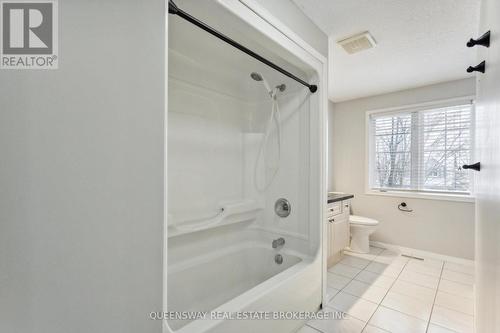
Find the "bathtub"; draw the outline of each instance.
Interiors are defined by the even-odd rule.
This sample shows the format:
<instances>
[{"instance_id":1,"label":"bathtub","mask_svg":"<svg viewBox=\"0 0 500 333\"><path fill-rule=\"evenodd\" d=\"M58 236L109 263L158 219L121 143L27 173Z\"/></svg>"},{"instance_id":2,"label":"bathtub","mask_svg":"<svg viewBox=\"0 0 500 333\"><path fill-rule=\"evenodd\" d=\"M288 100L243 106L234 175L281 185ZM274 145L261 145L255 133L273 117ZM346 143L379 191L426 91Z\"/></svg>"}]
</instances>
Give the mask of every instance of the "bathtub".
<instances>
[{"instance_id":1,"label":"bathtub","mask_svg":"<svg viewBox=\"0 0 500 333\"><path fill-rule=\"evenodd\" d=\"M168 290L167 311L184 312L208 312L213 311L219 313L227 312L262 311L316 311L320 302L320 283L312 283L319 274L312 273L313 259L290 251L275 250L270 247L253 243L247 243L236 247L232 247L169 266L167 280ZM289 330L281 330L282 324L276 330L276 323L271 320L252 321L211 319L209 314L206 319L190 320L169 320L168 325L172 331L181 333L220 332L285 332L292 331L301 324L293 321L288 322ZM283 258L282 264L277 264L274 257L279 253ZM306 279L308 269L311 270L310 277ZM300 309L295 306L290 304L301 304Z\"/></svg>"}]
</instances>

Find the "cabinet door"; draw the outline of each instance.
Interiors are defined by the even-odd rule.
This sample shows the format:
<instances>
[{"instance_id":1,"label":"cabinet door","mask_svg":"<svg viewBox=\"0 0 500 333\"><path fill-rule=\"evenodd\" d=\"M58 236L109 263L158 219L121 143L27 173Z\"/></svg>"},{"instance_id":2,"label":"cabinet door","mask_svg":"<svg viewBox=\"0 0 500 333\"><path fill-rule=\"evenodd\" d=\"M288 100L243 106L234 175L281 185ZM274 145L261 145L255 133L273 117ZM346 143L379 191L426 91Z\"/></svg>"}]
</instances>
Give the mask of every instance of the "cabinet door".
<instances>
[{"instance_id":1,"label":"cabinet door","mask_svg":"<svg viewBox=\"0 0 500 333\"><path fill-rule=\"evenodd\" d=\"M334 236L333 247L334 253L336 253L342 250L349 245L349 226L348 219L344 218L337 220L333 224L333 230Z\"/></svg>"}]
</instances>

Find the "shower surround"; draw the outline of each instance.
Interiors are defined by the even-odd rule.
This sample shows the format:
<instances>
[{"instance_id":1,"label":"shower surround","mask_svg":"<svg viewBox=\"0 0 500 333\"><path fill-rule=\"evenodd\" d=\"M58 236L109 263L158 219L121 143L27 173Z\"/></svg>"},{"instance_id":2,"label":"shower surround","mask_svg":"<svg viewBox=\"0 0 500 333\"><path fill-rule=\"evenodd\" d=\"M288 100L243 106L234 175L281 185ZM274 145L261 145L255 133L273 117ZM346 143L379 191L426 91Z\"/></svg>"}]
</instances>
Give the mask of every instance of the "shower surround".
<instances>
[{"instance_id":1,"label":"shower surround","mask_svg":"<svg viewBox=\"0 0 500 333\"><path fill-rule=\"evenodd\" d=\"M210 1L178 0L179 7L207 23L298 76L320 87L315 94L302 85L175 16L169 16L168 91L166 178L167 203L165 233L165 310L177 312L201 311L211 313L231 313L249 311L284 312L314 311L319 308L324 294L323 275L323 222L326 177L324 164L326 111L325 66L325 60L305 45L295 42L272 26L280 26L254 2ZM165 320L164 330L184 333L207 332L292 332L304 323L299 320L226 320L209 316L207 320ZM286 90L274 88L278 112L274 111L273 100L260 82L255 82L249 75L255 72L267 81L269 87L286 86ZM275 212L275 202L281 198L288 200L290 216L280 217ZM256 186L256 178L269 184L263 188ZM256 17L255 12L261 11L262 17Z\"/></svg>"}]
</instances>

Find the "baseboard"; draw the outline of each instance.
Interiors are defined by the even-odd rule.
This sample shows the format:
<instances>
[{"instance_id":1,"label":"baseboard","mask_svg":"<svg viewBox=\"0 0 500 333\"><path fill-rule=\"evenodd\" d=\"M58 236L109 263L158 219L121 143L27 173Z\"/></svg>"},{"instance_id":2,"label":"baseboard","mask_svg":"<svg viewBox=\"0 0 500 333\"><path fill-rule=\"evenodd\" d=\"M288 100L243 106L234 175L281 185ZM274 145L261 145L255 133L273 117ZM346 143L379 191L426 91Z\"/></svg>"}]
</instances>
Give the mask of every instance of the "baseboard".
<instances>
[{"instance_id":1,"label":"baseboard","mask_svg":"<svg viewBox=\"0 0 500 333\"><path fill-rule=\"evenodd\" d=\"M377 247L385 248L391 250L398 251L404 254L417 257L424 258L440 260L454 263L463 265L472 266L474 265L474 261L472 260L456 257L440 254L422 250L405 247L397 245L391 244L375 241L370 241L370 245Z\"/></svg>"}]
</instances>

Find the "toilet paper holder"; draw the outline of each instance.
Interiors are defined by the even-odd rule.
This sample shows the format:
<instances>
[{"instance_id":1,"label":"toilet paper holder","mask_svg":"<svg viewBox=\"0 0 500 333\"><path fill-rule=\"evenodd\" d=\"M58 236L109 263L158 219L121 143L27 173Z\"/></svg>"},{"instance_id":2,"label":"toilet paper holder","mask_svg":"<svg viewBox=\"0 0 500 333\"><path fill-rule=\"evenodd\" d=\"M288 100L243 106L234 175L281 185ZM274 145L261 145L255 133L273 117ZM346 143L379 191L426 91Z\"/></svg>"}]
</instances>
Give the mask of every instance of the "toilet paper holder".
<instances>
[{"instance_id":1,"label":"toilet paper holder","mask_svg":"<svg viewBox=\"0 0 500 333\"><path fill-rule=\"evenodd\" d=\"M413 209L408 208L408 206L406 202L402 202L398 205L398 209L401 211L406 212L413 212Z\"/></svg>"}]
</instances>

